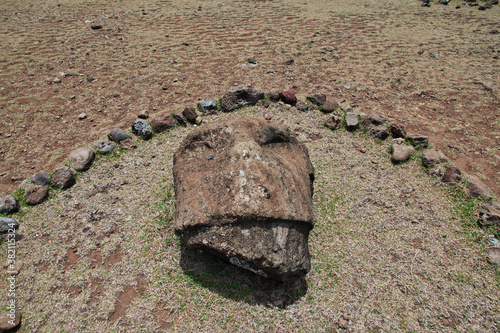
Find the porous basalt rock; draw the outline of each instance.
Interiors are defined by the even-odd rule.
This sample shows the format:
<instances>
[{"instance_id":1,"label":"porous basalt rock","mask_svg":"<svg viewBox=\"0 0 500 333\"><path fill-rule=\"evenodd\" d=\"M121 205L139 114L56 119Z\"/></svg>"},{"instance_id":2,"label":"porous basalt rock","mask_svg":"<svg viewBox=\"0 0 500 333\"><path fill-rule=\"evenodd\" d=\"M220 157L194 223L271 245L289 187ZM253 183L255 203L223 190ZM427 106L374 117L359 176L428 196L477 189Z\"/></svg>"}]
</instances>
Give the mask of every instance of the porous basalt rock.
<instances>
[{"instance_id":1,"label":"porous basalt rock","mask_svg":"<svg viewBox=\"0 0 500 333\"><path fill-rule=\"evenodd\" d=\"M187 136L174 156L173 172L176 197L175 226L177 232L188 247L201 249L236 265L261 275L284 281L294 277L303 277L310 269L308 245L308 235L314 224L312 202L314 171L306 148L287 127L260 119L247 118L209 124L193 131Z\"/></svg>"},{"instance_id":2,"label":"porous basalt rock","mask_svg":"<svg viewBox=\"0 0 500 333\"><path fill-rule=\"evenodd\" d=\"M251 86L239 86L229 90L223 97L221 101L222 112L229 112L237 109L244 106L249 105L254 105L260 100L264 98L264 93L259 91L254 90Z\"/></svg>"}]
</instances>

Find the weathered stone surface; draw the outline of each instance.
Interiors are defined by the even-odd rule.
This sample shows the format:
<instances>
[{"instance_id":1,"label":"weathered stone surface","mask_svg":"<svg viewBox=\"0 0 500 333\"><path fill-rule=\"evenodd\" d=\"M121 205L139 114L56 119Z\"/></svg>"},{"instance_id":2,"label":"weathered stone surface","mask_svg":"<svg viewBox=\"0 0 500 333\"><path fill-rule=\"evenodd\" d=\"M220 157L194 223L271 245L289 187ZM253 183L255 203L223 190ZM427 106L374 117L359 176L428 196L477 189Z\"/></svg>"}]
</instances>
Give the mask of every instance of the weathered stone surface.
<instances>
[{"instance_id":1,"label":"weathered stone surface","mask_svg":"<svg viewBox=\"0 0 500 333\"><path fill-rule=\"evenodd\" d=\"M131 127L133 134L140 136L142 139L147 140L151 138L152 136L152 131L150 126L146 121L142 119L137 119L131 126Z\"/></svg>"},{"instance_id":2,"label":"weathered stone surface","mask_svg":"<svg viewBox=\"0 0 500 333\"><path fill-rule=\"evenodd\" d=\"M195 123L197 115L195 108L191 107L187 107L182 111L182 115L186 118L187 121L191 123Z\"/></svg>"},{"instance_id":3,"label":"weathered stone surface","mask_svg":"<svg viewBox=\"0 0 500 333\"><path fill-rule=\"evenodd\" d=\"M295 105L297 103L297 99L294 92L293 91L289 89L286 89L282 91L280 95L281 99L283 102L291 105Z\"/></svg>"},{"instance_id":4,"label":"weathered stone surface","mask_svg":"<svg viewBox=\"0 0 500 333\"><path fill-rule=\"evenodd\" d=\"M212 114L216 112L218 107L218 103L216 101L212 100L201 100L203 101L199 101L197 104L198 109L203 113L208 114Z\"/></svg>"},{"instance_id":5,"label":"weathered stone surface","mask_svg":"<svg viewBox=\"0 0 500 333\"><path fill-rule=\"evenodd\" d=\"M368 115L363 119L363 125L367 130L371 128L380 126L386 124L389 120L389 119L373 113L372 113Z\"/></svg>"},{"instance_id":6,"label":"weathered stone surface","mask_svg":"<svg viewBox=\"0 0 500 333\"><path fill-rule=\"evenodd\" d=\"M150 124L152 128L155 133L160 133L164 131L175 127L176 123L175 119L170 115L172 114L165 113L153 119Z\"/></svg>"},{"instance_id":7,"label":"weathered stone surface","mask_svg":"<svg viewBox=\"0 0 500 333\"><path fill-rule=\"evenodd\" d=\"M314 95L310 95L305 98L313 104L320 106L324 104L326 100L326 95L322 94L312 94Z\"/></svg>"},{"instance_id":8,"label":"weathered stone surface","mask_svg":"<svg viewBox=\"0 0 500 333\"><path fill-rule=\"evenodd\" d=\"M405 138L406 136L406 132L404 126L401 124L391 124L389 130L393 138Z\"/></svg>"},{"instance_id":9,"label":"weathered stone surface","mask_svg":"<svg viewBox=\"0 0 500 333\"><path fill-rule=\"evenodd\" d=\"M389 136L389 132L387 128L383 125L379 126L377 126L370 128L369 133L372 137L377 139L384 140Z\"/></svg>"},{"instance_id":10,"label":"weathered stone surface","mask_svg":"<svg viewBox=\"0 0 500 333\"><path fill-rule=\"evenodd\" d=\"M92 149L101 154L109 154L113 152L116 148L116 146L113 142L105 140L99 140L99 141L95 143L92 147Z\"/></svg>"},{"instance_id":11,"label":"weathered stone surface","mask_svg":"<svg viewBox=\"0 0 500 333\"><path fill-rule=\"evenodd\" d=\"M181 112L175 112L171 114L172 117L179 126L183 126L183 127L187 126L186 120L184 118Z\"/></svg>"},{"instance_id":12,"label":"weathered stone surface","mask_svg":"<svg viewBox=\"0 0 500 333\"><path fill-rule=\"evenodd\" d=\"M335 130L341 127L342 120L341 119L341 118L335 115L334 115L326 120L325 121L325 126L330 129Z\"/></svg>"},{"instance_id":13,"label":"weathered stone surface","mask_svg":"<svg viewBox=\"0 0 500 333\"><path fill-rule=\"evenodd\" d=\"M62 166L57 168L54 172L52 176L52 183L55 189L65 189L70 187L74 185L75 183L75 179L73 173L69 167L65 166Z\"/></svg>"},{"instance_id":14,"label":"weathered stone surface","mask_svg":"<svg viewBox=\"0 0 500 333\"><path fill-rule=\"evenodd\" d=\"M407 138L412 144L416 149L427 148L429 143L429 141L428 137L420 134L410 134L406 136L408 137Z\"/></svg>"},{"instance_id":15,"label":"weathered stone surface","mask_svg":"<svg viewBox=\"0 0 500 333\"><path fill-rule=\"evenodd\" d=\"M11 331L21 324L21 312L17 311L12 312L8 311L10 312L0 312L0 332L7 332Z\"/></svg>"},{"instance_id":16,"label":"weathered stone surface","mask_svg":"<svg viewBox=\"0 0 500 333\"><path fill-rule=\"evenodd\" d=\"M11 218L4 217L0 217L0 233L8 233L9 229L17 229L19 226L18 222L15 220Z\"/></svg>"},{"instance_id":17,"label":"weathered stone surface","mask_svg":"<svg viewBox=\"0 0 500 333\"><path fill-rule=\"evenodd\" d=\"M454 166L446 166L446 170L444 175L442 179L444 183L448 183L457 184L461 181L462 177L461 175L461 171L458 167Z\"/></svg>"},{"instance_id":18,"label":"weathered stone surface","mask_svg":"<svg viewBox=\"0 0 500 333\"><path fill-rule=\"evenodd\" d=\"M494 265L500 266L500 248L498 247L491 247L485 250L488 261L492 264L496 264Z\"/></svg>"},{"instance_id":19,"label":"weathered stone surface","mask_svg":"<svg viewBox=\"0 0 500 333\"><path fill-rule=\"evenodd\" d=\"M479 215L478 224L482 227L487 227L492 226L500 229L500 202L494 202L490 204L486 203L483 203L479 211Z\"/></svg>"},{"instance_id":20,"label":"weathered stone surface","mask_svg":"<svg viewBox=\"0 0 500 333\"><path fill-rule=\"evenodd\" d=\"M95 152L91 149L86 147L82 147L73 151L69 155L68 160L71 166L77 171L84 171L89 169L95 157Z\"/></svg>"},{"instance_id":21,"label":"weathered stone surface","mask_svg":"<svg viewBox=\"0 0 500 333\"><path fill-rule=\"evenodd\" d=\"M114 142L119 143L124 140L127 139L131 138L130 134L129 134L123 130L118 128L115 128L108 133L108 139Z\"/></svg>"},{"instance_id":22,"label":"weathered stone surface","mask_svg":"<svg viewBox=\"0 0 500 333\"><path fill-rule=\"evenodd\" d=\"M309 232L314 224L312 200L314 173L306 148L288 128L259 119L248 118L218 122L206 125L190 132L174 156L173 171L176 197L175 228L188 246L206 251L234 264L262 275L281 280L304 276L311 269L307 242Z\"/></svg>"},{"instance_id":23,"label":"weathered stone surface","mask_svg":"<svg viewBox=\"0 0 500 333\"><path fill-rule=\"evenodd\" d=\"M36 205L42 203L48 196L49 190L49 186L45 186L35 185L26 190L25 196L26 198L26 203L30 205Z\"/></svg>"},{"instance_id":24,"label":"weathered stone surface","mask_svg":"<svg viewBox=\"0 0 500 333\"><path fill-rule=\"evenodd\" d=\"M280 99L280 92L278 91L271 91L266 94L270 101L274 102L278 102Z\"/></svg>"},{"instance_id":25,"label":"weathered stone surface","mask_svg":"<svg viewBox=\"0 0 500 333\"><path fill-rule=\"evenodd\" d=\"M11 195L7 195L5 196L1 196L0 199L0 214L9 214L17 212L19 209L19 205L16 199Z\"/></svg>"},{"instance_id":26,"label":"weathered stone surface","mask_svg":"<svg viewBox=\"0 0 500 333\"><path fill-rule=\"evenodd\" d=\"M259 91L254 90L251 86L239 86L229 90L223 97L221 101L222 112L229 112L244 106L250 105L254 105L260 100L264 98L264 93Z\"/></svg>"},{"instance_id":27,"label":"weathered stone surface","mask_svg":"<svg viewBox=\"0 0 500 333\"><path fill-rule=\"evenodd\" d=\"M46 173L37 173L31 177L31 181L35 184L37 185L46 186L50 185L51 179L51 178L50 174Z\"/></svg>"},{"instance_id":28,"label":"weathered stone surface","mask_svg":"<svg viewBox=\"0 0 500 333\"><path fill-rule=\"evenodd\" d=\"M147 119L149 116L149 114L147 110L142 110L137 114L139 115L137 115L139 119Z\"/></svg>"},{"instance_id":29,"label":"weathered stone surface","mask_svg":"<svg viewBox=\"0 0 500 333\"><path fill-rule=\"evenodd\" d=\"M323 104L321 108L321 111L326 113L330 113L335 111L339 108L339 104L335 101L329 100L327 99Z\"/></svg>"},{"instance_id":30,"label":"weathered stone surface","mask_svg":"<svg viewBox=\"0 0 500 333\"><path fill-rule=\"evenodd\" d=\"M131 139L122 140L120 144L123 149L127 150L136 149L137 147L136 143Z\"/></svg>"},{"instance_id":31,"label":"weathered stone surface","mask_svg":"<svg viewBox=\"0 0 500 333\"><path fill-rule=\"evenodd\" d=\"M391 159L393 163L399 163L407 161L415 152L415 148L412 146L401 144L393 144L392 147L392 155Z\"/></svg>"},{"instance_id":32,"label":"weathered stone surface","mask_svg":"<svg viewBox=\"0 0 500 333\"><path fill-rule=\"evenodd\" d=\"M466 180L467 188L468 190L470 195L474 197L481 197L486 200L493 198L493 194L489 188L481 181L476 177L474 176L468 176L470 177Z\"/></svg>"},{"instance_id":33,"label":"weathered stone surface","mask_svg":"<svg viewBox=\"0 0 500 333\"><path fill-rule=\"evenodd\" d=\"M448 161L448 160L444 154L439 150L435 149L431 149L424 151L421 156L421 158L423 166L429 168L434 166L434 165Z\"/></svg>"},{"instance_id":34,"label":"weathered stone surface","mask_svg":"<svg viewBox=\"0 0 500 333\"><path fill-rule=\"evenodd\" d=\"M359 124L359 114L358 114L354 112L347 112L346 115L346 129L350 131L354 131L358 128Z\"/></svg>"}]
</instances>

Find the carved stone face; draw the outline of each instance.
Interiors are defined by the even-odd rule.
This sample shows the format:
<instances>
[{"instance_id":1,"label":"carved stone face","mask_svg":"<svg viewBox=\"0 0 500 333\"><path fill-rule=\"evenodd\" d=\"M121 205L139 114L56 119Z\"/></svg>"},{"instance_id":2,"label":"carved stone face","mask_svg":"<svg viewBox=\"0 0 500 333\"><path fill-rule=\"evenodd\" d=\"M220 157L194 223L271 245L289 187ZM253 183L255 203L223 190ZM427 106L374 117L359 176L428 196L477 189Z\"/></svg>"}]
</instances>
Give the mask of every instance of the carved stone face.
<instances>
[{"instance_id":1,"label":"carved stone face","mask_svg":"<svg viewBox=\"0 0 500 333\"><path fill-rule=\"evenodd\" d=\"M215 123L199 128L188 135L174 156L174 178L176 197L176 211L175 218L176 228L188 245L205 249L245 268L271 276L276 275L255 262L268 260L275 256L274 265L280 266L279 261L296 267L287 276L302 275L309 270L307 243L308 234L314 223L312 200L314 173L306 148L288 128L258 119L241 119ZM297 251L302 252L299 266L295 265ZM299 269L301 273L294 274Z\"/></svg>"}]
</instances>

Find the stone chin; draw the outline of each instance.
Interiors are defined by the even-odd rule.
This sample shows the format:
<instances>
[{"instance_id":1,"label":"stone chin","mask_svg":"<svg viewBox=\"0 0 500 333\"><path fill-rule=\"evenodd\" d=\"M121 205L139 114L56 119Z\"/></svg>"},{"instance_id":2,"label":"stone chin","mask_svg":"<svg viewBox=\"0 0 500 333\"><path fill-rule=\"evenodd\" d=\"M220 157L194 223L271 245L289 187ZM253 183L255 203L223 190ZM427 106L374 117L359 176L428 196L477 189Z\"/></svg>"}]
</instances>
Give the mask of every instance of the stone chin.
<instances>
[{"instance_id":1,"label":"stone chin","mask_svg":"<svg viewBox=\"0 0 500 333\"><path fill-rule=\"evenodd\" d=\"M280 280L303 276L309 271L310 265L308 246L308 235L314 224L312 200L314 173L306 148L289 129L283 126L270 124L262 119L246 119L225 121L201 127L188 135L174 156L174 180L176 196L176 211L175 216L176 230L188 246L201 249L253 272Z\"/></svg>"}]
</instances>

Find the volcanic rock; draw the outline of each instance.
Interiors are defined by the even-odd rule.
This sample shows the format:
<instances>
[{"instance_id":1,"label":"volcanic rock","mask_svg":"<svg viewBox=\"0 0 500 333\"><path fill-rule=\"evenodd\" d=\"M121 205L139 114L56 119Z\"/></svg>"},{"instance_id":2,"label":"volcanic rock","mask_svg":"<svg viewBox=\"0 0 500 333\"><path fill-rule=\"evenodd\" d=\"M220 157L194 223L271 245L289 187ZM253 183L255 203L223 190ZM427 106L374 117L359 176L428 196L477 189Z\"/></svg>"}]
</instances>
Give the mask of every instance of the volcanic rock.
<instances>
[{"instance_id":1,"label":"volcanic rock","mask_svg":"<svg viewBox=\"0 0 500 333\"><path fill-rule=\"evenodd\" d=\"M359 124L359 116L357 113L353 112L348 112L347 111L345 121L346 119L346 129L349 131L354 131L358 128Z\"/></svg>"},{"instance_id":2,"label":"volcanic rock","mask_svg":"<svg viewBox=\"0 0 500 333\"><path fill-rule=\"evenodd\" d=\"M50 174L46 173L37 173L31 177L31 181L35 184L37 185L46 186L50 185L51 178Z\"/></svg>"},{"instance_id":3,"label":"volcanic rock","mask_svg":"<svg viewBox=\"0 0 500 333\"><path fill-rule=\"evenodd\" d=\"M70 165L77 171L84 171L89 169L94 159L95 155L94 151L91 149L86 147L82 147L71 152L68 158Z\"/></svg>"},{"instance_id":4,"label":"volcanic rock","mask_svg":"<svg viewBox=\"0 0 500 333\"><path fill-rule=\"evenodd\" d=\"M191 123L195 123L196 119L197 115L198 116L196 111L195 108L191 107L187 107L182 111L182 115L185 117L187 121Z\"/></svg>"},{"instance_id":5,"label":"volcanic rock","mask_svg":"<svg viewBox=\"0 0 500 333\"><path fill-rule=\"evenodd\" d=\"M166 113L163 114L153 119L150 124L152 128L155 133L160 133L168 129L174 128L176 124L175 120L170 114Z\"/></svg>"},{"instance_id":6,"label":"volcanic rock","mask_svg":"<svg viewBox=\"0 0 500 333\"><path fill-rule=\"evenodd\" d=\"M302 277L311 269L308 247L308 235L314 224L312 201L314 173L305 145L299 142L291 130L286 127L261 119L247 118L223 121L209 124L192 131L181 144L174 156L173 174L176 198L175 229L187 246L213 254L231 263L261 275L284 281L294 277Z\"/></svg>"},{"instance_id":7,"label":"volcanic rock","mask_svg":"<svg viewBox=\"0 0 500 333\"><path fill-rule=\"evenodd\" d=\"M212 100L202 100L197 103L197 106L198 108L202 113L211 114L215 113L217 111L218 105L216 101Z\"/></svg>"},{"instance_id":8,"label":"volcanic rock","mask_svg":"<svg viewBox=\"0 0 500 333\"><path fill-rule=\"evenodd\" d=\"M393 138L405 138L406 136L406 132L403 125L399 124L391 124L389 130Z\"/></svg>"},{"instance_id":9,"label":"volcanic rock","mask_svg":"<svg viewBox=\"0 0 500 333\"><path fill-rule=\"evenodd\" d=\"M75 179L73 173L69 167L65 166L62 166L57 168L54 172L52 176L52 183L55 189L65 189L70 187L74 185L75 183Z\"/></svg>"},{"instance_id":10,"label":"volcanic rock","mask_svg":"<svg viewBox=\"0 0 500 333\"><path fill-rule=\"evenodd\" d=\"M293 91L288 89L282 91L280 95L283 102L291 105L295 105L297 103L297 99Z\"/></svg>"},{"instance_id":11,"label":"volcanic rock","mask_svg":"<svg viewBox=\"0 0 500 333\"><path fill-rule=\"evenodd\" d=\"M479 215L478 224L482 227L488 227L492 226L500 229L500 202L494 202L490 204L488 203L483 203L479 211Z\"/></svg>"},{"instance_id":12,"label":"volcanic rock","mask_svg":"<svg viewBox=\"0 0 500 333\"><path fill-rule=\"evenodd\" d=\"M458 167L454 166L446 166L446 170L444 175L442 179L444 183L459 184L462 178L461 174L461 170Z\"/></svg>"},{"instance_id":13,"label":"volcanic rock","mask_svg":"<svg viewBox=\"0 0 500 333\"><path fill-rule=\"evenodd\" d=\"M449 160L447 158L440 150L434 149L431 149L424 151L421 156L423 166L429 168L430 168L439 163L445 162Z\"/></svg>"},{"instance_id":14,"label":"volcanic rock","mask_svg":"<svg viewBox=\"0 0 500 333\"><path fill-rule=\"evenodd\" d=\"M26 203L30 205L36 205L42 203L48 196L49 190L49 186L45 186L35 185L33 186L28 188L25 195L26 199Z\"/></svg>"},{"instance_id":15,"label":"volcanic rock","mask_svg":"<svg viewBox=\"0 0 500 333\"><path fill-rule=\"evenodd\" d=\"M179 126L183 126L183 127L187 126L186 120L184 118L181 112L175 112L171 114L172 117Z\"/></svg>"},{"instance_id":16,"label":"volcanic rock","mask_svg":"<svg viewBox=\"0 0 500 333\"><path fill-rule=\"evenodd\" d=\"M392 147L392 155L391 159L393 163L399 163L407 161L415 152L415 148L412 146L410 146L402 144L393 144Z\"/></svg>"},{"instance_id":17,"label":"volcanic rock","mask_svg":"<svg viewBox=\"0 0 500 333\"><path fill-rule=\"evenodd\" d=\"M146 140L150 139L152 136L152 131L150 126L145 120L139 119L138 118L131 126L132 131L134 134L139 136Z\"/></svg>"},{"instance_id":18,"label":"volcanic rock","mask_svg":"<svg viewBox=\"0 0 500 333\"><path fill-rule=\"evenodd\" d=\"M372 137L377 139L384 140L389 136L389 132L387 128L383 125L379 126L377 126L370 128L369 133Z\"/></svg>"},{"instance_id":19,"label":"volcanic rock","mask_svg":"<svg viewBox=\"0 0 500 333\"><path fill-rule=\"evenodd\" d=\"M320 106L324 104L326 100L326 96L323 94L312 94L314 95L310 95L305 98L313 104Z\"/></svg>"},{"instance_id":20,"label":"volcanic rock","mask_svg":"<svg viewBox=\"0 0 500 333\"><path fill-rule=\"evenodd\" d=\"M468 190L470 195L474 197L481 197L486 200L493 198L493 194L487 186L481 181L476 177L472 176L468 176L470 177L466 180L467 188Z\"/></svg>"},{"instance_id":21,"label":"volcanic rock","mask_svg":"<svg viewBox=\"0 0 500 333\"><path fill-rule=\"evenodd\" d=\"M325 126L330 129L335 130L339 128L340 128L342 122L341 118L335 115L334 115L326 120L325 121Z\"/></svg>"},{"instance_id":22,"label":"volcanic rock","mask_svg":"<svg viewBox=\"0 0 500 333\"><path fill-rule=\"evenodd\" d=\"M113 142L105 140L99 140L99 141L95 143L92 147L95 151L101 154L107 154L111 153L116 149L116 145Z\"/></svg>"},{"instance_id":23,"label":"volcanic rock","mask_svg":"<svg viewBox=\"0 0 500 333\"><path fill-rule=\"evenodd\" d=\"M427 148L429 143L429 141L428 137L420 134L409 134L411 135L407 135L407 138L412 144L416 149Z\"/></svg>"},{"instance_id":24,"label":"volcanic rock","mask_svg":"<svg viewBox=\"0 0 500 333\"><path fill-rule=\"evenodd\" d=\"M9 214L17 212L19 209L19 205L16 199L11 195L7 195L5 196L1 196L0 199L0 214Z\"/></svg>"},{"instance_id":25,"label":"volcanic rock","mask_svg":"<svg viewBox=\"0 0 500 333\"><path fill-rule=\"evenodd\" d=\"M254 105L260 100L264 98L264 93L259 91L254 90L251 86L239 86L231 89L225 94L221 100L222 112L229 112L244 106L250 105Z\"/></svg>"},{"instance_id":26,"label":"volcanic rock","mask_svg":"<svg viewBox=\"0 0 500 333\"><path fill-rule=\"evenodd\" d=\"M339 104L335 101L329 100L327 99L323 104L321 110L322 111L326 113L330 113L337 110L339 108Z\"/></svg>"},{"instance_id":27,"label":"volcanic rock","mask_svg":"<svg viewBox=\"0 0 500 333\"><path fill-rule=\"evenodd\" d=\"M118 128L115 128L108 133L108 139L114 142L119 143L124 140L127 139L131 138L130 134L129 134L123 130Z\"/></svg>"},{"instance_id":28,"label":"volcanic rock","mask_svg":"<svg viewBox=\"0 0 500 333\"><path fill-rule=\"evenodd\" d=\"M19 226L18 222L15 220L11 218L4 217L0 217L0 233L8 233L9 231L9 229L17 229Z\"/></svg>"},{"instance_id":29,"label":"volcanic rock","mask_svg":"<svg viewBox=\"0 0 500 333\"><path fill-rule=\"evenodd\" d=\"M9 311L10 312L0 312L0 332L13 332L16 328L16 327L20 325L21 319L21 312L17 311L13 313Z\"/></svg>"}]
</instances>

